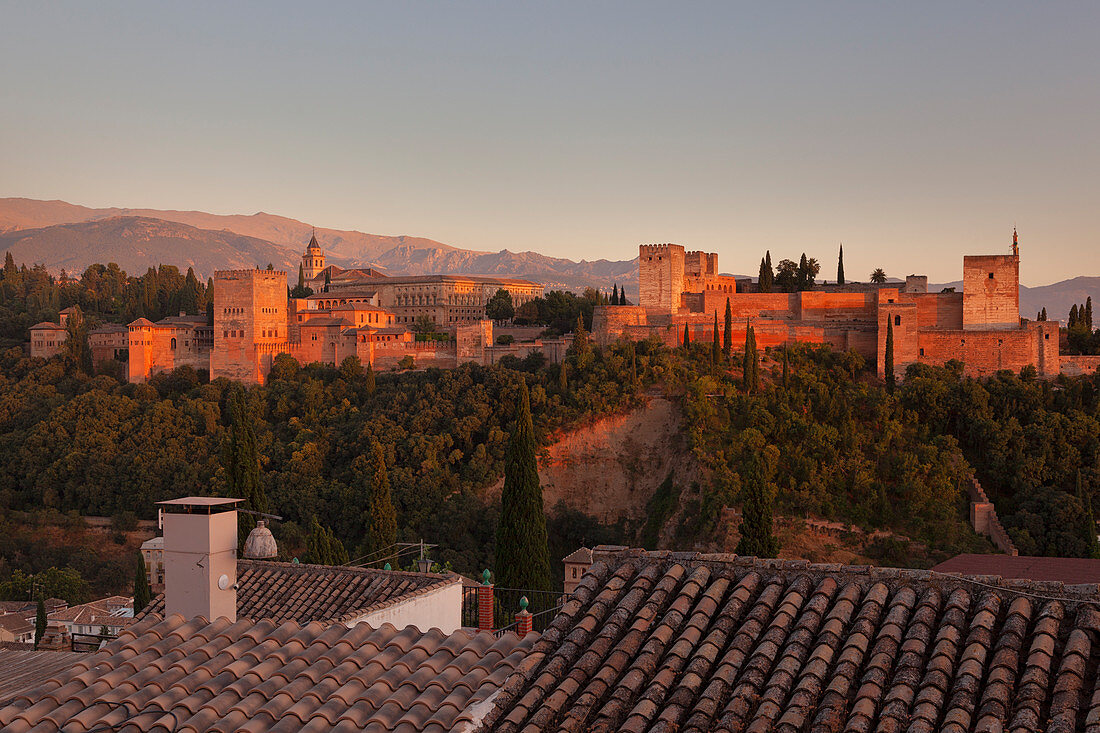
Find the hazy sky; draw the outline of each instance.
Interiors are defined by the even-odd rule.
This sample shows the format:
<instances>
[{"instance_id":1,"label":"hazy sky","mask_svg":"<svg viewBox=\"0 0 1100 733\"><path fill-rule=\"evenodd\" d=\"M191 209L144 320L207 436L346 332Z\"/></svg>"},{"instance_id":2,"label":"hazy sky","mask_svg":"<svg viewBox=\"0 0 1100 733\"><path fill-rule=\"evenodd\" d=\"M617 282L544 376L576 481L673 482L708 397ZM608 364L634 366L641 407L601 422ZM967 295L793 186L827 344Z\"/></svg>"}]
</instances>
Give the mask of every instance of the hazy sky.
<instances>
[{"instance_id":1,"label":"hazy sky","mask_svg":"<svg viewBox=\"0 0 1100 733\"><path fill-rule=\"evenodd\" d=\"M1020 227L1023 283L1038 285L1081 274L1100 275L1100 3L983 2L521 3L497 3L75 3L0 2L0 195L63 200L86 205L199 209L219 213L272 212L324 226L423 236L475 250L528 249L575 259L631 259L639 243L671 241L719 253L722 271L753 274L765 248L775 260L805 252L823 261L822 277L834 279L837 243L844 242L848 277L865 279L875 265L896 276L922 271L938 282L960 278L962 253L1008 252L1013 223Z\"/></svg>"}]
</instances>

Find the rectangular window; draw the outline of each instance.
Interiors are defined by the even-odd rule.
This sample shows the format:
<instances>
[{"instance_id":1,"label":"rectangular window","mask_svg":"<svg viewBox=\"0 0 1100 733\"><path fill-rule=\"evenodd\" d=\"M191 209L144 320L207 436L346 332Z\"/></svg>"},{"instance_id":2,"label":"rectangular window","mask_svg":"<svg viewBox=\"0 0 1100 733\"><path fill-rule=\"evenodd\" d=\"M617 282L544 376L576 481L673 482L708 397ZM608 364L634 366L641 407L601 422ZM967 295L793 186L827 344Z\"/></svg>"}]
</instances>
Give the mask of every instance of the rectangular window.
<instances>
[{"instance_id":1,"label":"rectangular window","mask_svg":"<svg viewBox=\"0 0 1100 733\"><path fill-rule=\"evenodd\" d=\"M900 316L896 315L894 317L894 325L896 326L900 326L901 324L901 320Z\"/></svg>"},{"instance_id":2,"label":"rectangular window","mask_svg":"<svg viewBox=\"0 0 1100 733\"><path fill-rule=\"evenodd\" d=\"M924 348L920 348L919 350L919 354L920 356L924 356Z\"/></svg>"},{"instance_id":3,"label":"rectangular window","mask_svg":"<svg viewBox=\"0 0 1100 733\"><path fill-rule=\"evenodd\" d=\"M995 273L992 272L988 273L988 279L994 279L994 274Z\"/></svg>"}]
</instances>

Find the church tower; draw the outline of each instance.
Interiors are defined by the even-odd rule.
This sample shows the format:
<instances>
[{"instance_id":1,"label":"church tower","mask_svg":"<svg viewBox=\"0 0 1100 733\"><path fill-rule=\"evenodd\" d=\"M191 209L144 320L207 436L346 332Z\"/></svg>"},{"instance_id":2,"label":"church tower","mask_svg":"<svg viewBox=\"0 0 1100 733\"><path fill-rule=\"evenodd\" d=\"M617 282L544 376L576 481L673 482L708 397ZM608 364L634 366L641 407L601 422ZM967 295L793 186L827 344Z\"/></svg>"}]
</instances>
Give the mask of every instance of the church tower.
<instances>
[{"instance_id":1,"label":"church tower","mask_svg":"<svg viewBox=\"0 0 1100 733\"><path fill-rule=\"evenodd\" d=\"M325 256L318 243L314 233L302 257L302 262L304 278L308 281L312 280L320 275L325 268Z\"/></svg>"}]
</instances>

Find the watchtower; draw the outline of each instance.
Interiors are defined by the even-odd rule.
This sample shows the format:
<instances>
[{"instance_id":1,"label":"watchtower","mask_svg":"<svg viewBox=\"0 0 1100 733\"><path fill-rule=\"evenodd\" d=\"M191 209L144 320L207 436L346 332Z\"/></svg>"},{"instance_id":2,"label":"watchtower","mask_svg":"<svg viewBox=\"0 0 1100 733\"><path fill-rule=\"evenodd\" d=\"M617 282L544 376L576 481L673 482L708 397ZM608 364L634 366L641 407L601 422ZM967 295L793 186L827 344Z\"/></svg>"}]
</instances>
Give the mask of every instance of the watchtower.
<instances>
[{"instance_id":1,"label":"watchtower","mask_svg":"<svg viewBox=\"0 0 1100 733\"><path fill-rule=\"evenodd\" d=\"M685 275L685 249L679 244L653 244L639 246L639 305L671 313L679 310Z\"/></svg>"},{"instance_id":2,"label":"watchtower","mask_svg":"<svg viewBox=\"0 0 1100 733\"><path fill-rule=\"evenodd\" d=\"M318 277L326 267L325 262L325 256L317 241L314 233L305 251L302 256L302 264L304 277L307 281Z\"/></svg>"}]
</instances>

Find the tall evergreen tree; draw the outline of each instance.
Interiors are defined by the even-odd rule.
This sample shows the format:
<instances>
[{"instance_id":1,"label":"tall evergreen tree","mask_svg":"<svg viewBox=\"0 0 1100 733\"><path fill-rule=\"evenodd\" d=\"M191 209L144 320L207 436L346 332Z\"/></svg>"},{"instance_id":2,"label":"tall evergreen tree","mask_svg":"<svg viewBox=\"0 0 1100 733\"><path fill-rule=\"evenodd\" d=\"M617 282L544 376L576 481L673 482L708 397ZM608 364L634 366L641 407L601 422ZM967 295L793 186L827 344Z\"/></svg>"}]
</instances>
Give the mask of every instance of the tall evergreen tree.
<instances>
[{"instance_id":1,"label":"tall evergreen tree","mask_svg":"<svg viewBox=\"0 0 1100 733\"><path fill-rule=\"evenodd\" d=\"M720 360L721 350L719 331L719 327L717 311L714 311L714 318L712 340L711 359L713 367L717 367Z\"/></svg>"},{"instance_id":2,"label":"tall evergreen tree","mask_svg":"<svg viewBox=\"0 0 1100 733\"><path fill-rule=\"evenodd\" d=\"M516 420L505 461L505 476L501 499L501 513L498 527L495 556L496 575L502 587L530 590L552 590L552 582L544 506L536 459L536 445L526 382L521 380Z\"/></svg>"},{"instance_id":3,"label":"tall evergreen tree","mask_svg":"<svg viewBox=\"0 0 1100 733\"><path fill-rule=\"evenodd\" d=\"M578 316L571 348L578 369L584 370L587 366L591 356L591 347L589 342L588 333L585 329L583 315Z\"/></svg>"},{"instance_id":4,"label":"tall evergreen tree","mask_svg":"<svg viewBox=\"0 0 1100 733\"><path fill-rule=\"evenodd\" d=\"M568 378L568 364L564 360L559 366L559 392L563 395L567 395L569 391Z\"/></svg>"},{"instance_id":5,"label":"tall evergreen tree","mask_svg":"<svg viewBox=\"0 0 1100 733\"><path fill-rule=\"evenodd\" d=\"M613 286L613 293L612 293L610 305L619 305L619 301L618 288L616 283Z\"/></svg>"},{"instance_id":6,"label":"tall evergreen tree","mask_svg":"<svg viewBox=\"0 0 1100 733\"><path fill-rule=\"evenodd\" d=\"M316 516L314 516L311 523L310 532L306 542L307 559L312 564L337 566L346 564L350 561L348 554L342 542L336 537L332 531L320 524ZM380 558L369 558L369 561L374 561Z\"/></svg>"},{"instance_id":7,"label":"tall evergreen tree","mask_svg":"<svg viewBox=\"0 0 1100 733\"><path fill-rule=\"evenodd\" d=\"M1044 306L1041 312L1041 320L1046 321L1048 320L1048 316L1047 311L1045 307Z\"/></svg>"},{"instance_id":8,"label":"tall evergreen tree","mask_svg":"<svg viewBox=\"0 0 1100 733\"><path fill-rule=\"evenodd\" d=\"M34 643L34 648L37 649L38 645L46 630L47 626L47 618L45 605L43 597L38 597L36 607L36 613Z\"/></svg>"},{"instance_id":9,"label":"tall evergreen tree","mask_svg":"<svg viewBox=\"0 0 1100 733\"><path fill-rule=\"evenodd\" d=\"M843 247L841 243L840 247L838 263L837 280L837 285L841 286L845 285L845 281L843 257Z\"/></svg>"},{"instance_id":10,"label":"tall evergreen tree","mask_svg":"<svg viewBox=\"0 0 1100 733\"><path fill-rule=\"evenodd\" d=\"M1078 469L1076 480L1076 493L1082 507L1082 530L1085 536L1088 557L1094 559L1100 559L1100 543L1097 536L1097 527L1090 496L1083 488L1080 468Z\"/></svg>"},{"instance_id":11,"label":"tall evergreen tree","mask_svg":"<svg viewBox=\"0 0 1100 733\"><path fill-rule=\"evenodd\" d=\"M723 348L725 360L729 362L731 358L732 350L732 317L731 302L728 296L726 302L724 318L723 343Z\"/></svg>"},{"instance_id":12,"label":"tall evergreen tree","mask_svg":"<svg viewBox=\"0 0 1100 733\"><path fill-rule=\"evenodd\" d=\"M760 261L758 276L758 292L768 292L766 267L764 258L762 257Z\"/></svg>"},{"instance_id":13,"label":"tall evergreen tree","mask_svg":"<svg viewBox=\"0 0 1100 733\"><path fill-rule=\"evenodd\" d=\"M1077 305L1073 304L1070 311L1068 321L1067 327L1071 330L1075 328L1077 324L1078 318L1078 312Z\"/></svg>"},{"instance_id":14,"label":"tall evergreen tree","mask_svg":"<svg viewBox=\"0 0 1100 733\"><path fill-rule=\"evenodd\" d=\"M257 445L252 415L247 405L247 393L238 386L231 390L228 401L231 422L228 439L223 455L223 464L226 474L226 489L228 496L243 500L239 507L246 510L263 513L268 511L268 501L261 485ZM241 512L238 517L239 544L242 548L246 537L256 525L255 515Z\"/></svg>"},{"instance_id":15,"label":"tall evergreen tree","mask_svg":"<svg viewBox=\"0 0 1100 733\"><path fill-rule=\"evenodd\" d=\"M797 291L803 291L808 290L811 277L809 264L805 253L802 253L797 272Z\"/></svg>"},{"instance_id":16,"label":"tall evergreen tree","mask_svg":"<svg viewBox=\"0 0 1100 733\"><path fill-rule=\"evenodd\" d=\"M364 538L358 554L374 553L396 544L397 524L396 514L392 501L383 448L379 442L373 440L370 450L370 459L369 476L359 476L359 480L367 479L363 517Z\"/></svg>"},{"instance_id":17,"label":"tall evergreen tree","mask_svg":"<svg viewBox=\"0 0 1100 733\"><path fill-rule=\"evenodd\" d=\"M767 289L761 292L773 292L774 288L774 280L775 276L771 258L770 255L770 250L766 250L765 261L765 273L767 280Z\"/></svg>"},{"instance_id":18,"label":"tall evergreen tree","mask_svg":"<svg viewBox=\"0 0 1100 733\"><path fill-rule=\"evenodd\" d=\"M777 556L779 549L779 543L773 532L773 511L774 491L767 480L764 468L761 463L767 459L758 453L742 462L740 474L742 478L743 486L742 519L739 530L741 536L735 551L739 555L772 558Z\"/></svg>"},{"instance_id":19,"label":"tall evergreen tree","mask_svg":"<svg viewBox=\"0 0 1100 733\"><path fill-rule=\"evenodd\" d=\"M1090 295L1086 298L1084 321L1087 329L1091 332L1093 329L1092 299Z\"/></svg>"},{"instance_id":20,"label":"tall evergreen tree","mask_svg":"<svg viewBox=\"0 0 1100 733\"><path fill-rule=\"evenodd\" d=\"M744 390L748 393L756 393L759 389L759 360L753 327L747 324L745 347L743 359L743 375L742 380Z\"/></svg>"},{"instance_id":21,"label":"tall evergreen tree","mask_svg":"<svg viewBox=\"0 0 1100 733\"><path fill-rule=\"evenodd\" d=\"M364 388L367 395L369 396L374 394L376 390L376 379L372 364L371 362L368 362L364 378Z\"/></svg>"},{"instance_id":22,"label":"tall evergreen tree","mask_svg":"<svg viewBox=\"0 0 1100 733\"><path fill-rule=\"evenodd\" d=\"M685 323L683 336L683 340L682 345L687 349L690 345L690 339L689 324Z\"/></svg>"},{"instance_id":23,"label":"tall evergreen tree","mask_svg":"<svg viewBox=\"0 0 1100 733\"><path fill-rule=\"evenodd\" d=\"M144 559L139 550L136 554L134 585L134 599L133 604L134 612L137 613L147 607L152 599L151 589L148 577L148 573Z\"/></svg>"},{"instance_id":24,"label":"tall evergreen tree","mask_svg":"<svg viewBox=\"0 0 1100 733\"><path fill-rule=\"evenodd\" d=\"M629 346L631 361L631 381L632 385L637 385L638 378L637 371L636 349L634 343L631 341Z\"/></svg>"},{"instance_id":25,"label":"tall evergreen tree","mask_svg":"<svg viewBox=\"0 0 1100 733\"><path fill-rule=\"evenodd\" d=\"M892 321L888 319L887 324L887 329L884 360L884 368L886 385L889 392L892 394L896 385L896 380L894 370L894 342Z\"/></svg>"},{"instance_id":26,"label":"tall evergreen tree","mask_svg":"<svg viewBox=\"0 0 1100 733\"><path fill-rule=\"evenodd\" d=\"M5 262L3 270L4 277L5 279L16 276L19 271L9 250L5 256Z\"/></svg>"},{"instance_id":27,"label":"tall evergreen tree","mask_svg":"<svg viewBox=\"0 0 1100 733\"><path fill-rule=\"evenodd\" d=\"M298 275L297 288L300 291L304 291L305 287L305 283L304 270L303 264L300 263Z\"/></svg>"}]
</instances>

